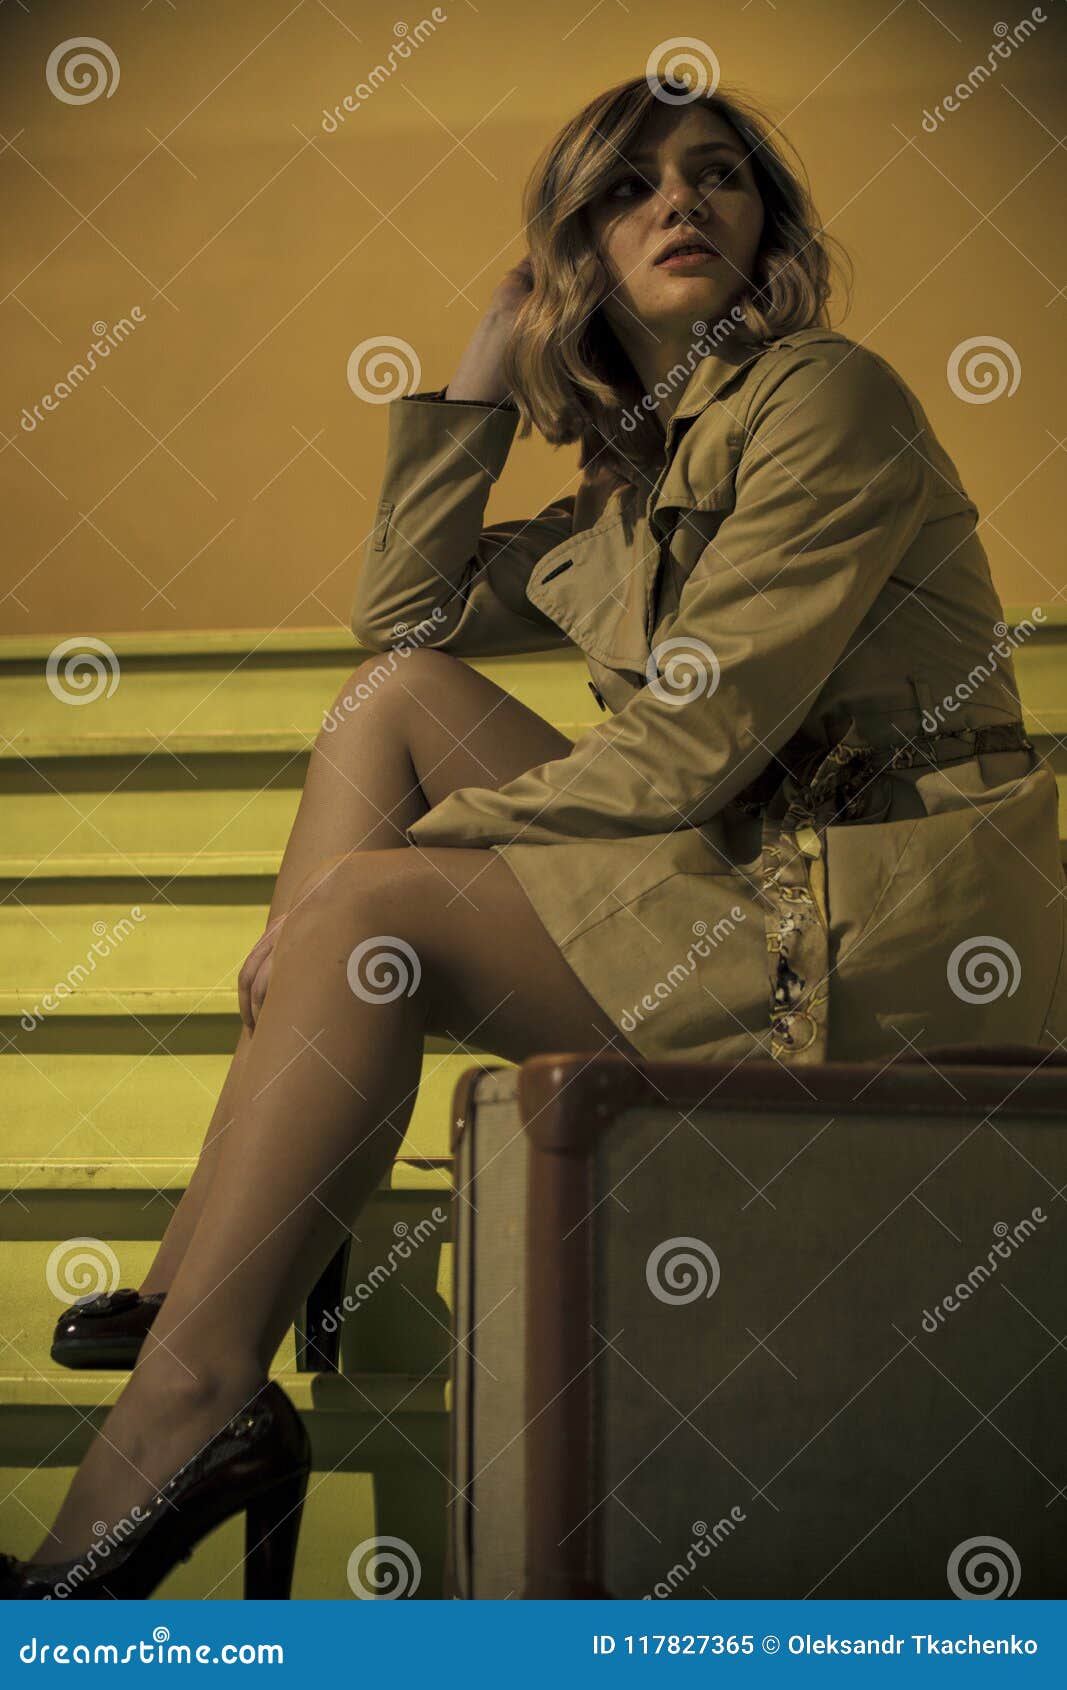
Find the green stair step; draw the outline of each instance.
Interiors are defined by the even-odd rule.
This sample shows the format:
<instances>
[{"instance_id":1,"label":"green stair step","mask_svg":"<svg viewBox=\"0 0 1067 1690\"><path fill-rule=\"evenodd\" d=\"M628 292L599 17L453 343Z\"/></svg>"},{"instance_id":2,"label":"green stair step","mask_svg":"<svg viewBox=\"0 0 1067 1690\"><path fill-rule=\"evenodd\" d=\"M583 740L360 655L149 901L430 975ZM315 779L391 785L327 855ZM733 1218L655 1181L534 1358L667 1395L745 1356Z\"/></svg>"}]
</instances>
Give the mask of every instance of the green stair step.
<instances>
[{"instance_id":1,"label":"green stair step","mask_svg":"<svg viewBox=\"0 0 1067 1690\"><path fill-rule=\"evenodd\" d=\"M162 1158L188 1167L197 1157L231 1059L240 1025L235 1015L215 1016L201 1012L181 1020L143 1015L57 1016L28 1031L16 1022L0 1022L0 1091L5 1098L3 1150L7 1158L25 1163L54 1157L88 1166ZM459 1078L469 1067L502 1059L431 1038L425 1047L418 1091L399 1155L403 1163L447 1163L452 1095Z\"/></svg>"},{"instance_id":2,"label":"green stair step","mask_svg":"<svg viewBox=\"0 0 1067 1690\"><path fill-rule=\"evenodd\" d=\"M55 1322L64 1309L81 1297L144 1281L181 1190L152 1187L147 1177L142 1185L96 1190L88 1180L66 1190L24 1186L0 1193L0 1367L23 1371L50 1367L49 1347ZM447 1373L451 1334L451 1191L441 1180L433 1186L383 1185L351 1223L352 1239L343 1306L337 1307L341 1328L341 1365L343 1371ZM295 1369L295 1337L290 1328L275 1357L275 1367Z\"/></svg>"},{"instance_id":3,"label":"green stair step","mask_svg":"<svg viewBox=\"0 0 1067 1690\"><path fill-rule=\"evenodd\" d=\"M362 652L347 631L282 631L263 636L252 631L234 636L102 636L118 663L117 683L111 659L105 657L101 685L78 690L59 673L54 693L46 674L47 658L59 640L14 636L0 642L0 705L5 721L16 724L16 749L33 747L35 755L49 756L48 747L85 739L96 751L122 752L171 737L179 748L210 750L224 736L242 735L234 750L298 750L318 732L325 715L358 666L371 657L384 676L404 662L400 657ZM471 665L544 716L586 714L590 700L585 662L576 650L566 650L472 660Z\"/></svg>"}]
</instances>

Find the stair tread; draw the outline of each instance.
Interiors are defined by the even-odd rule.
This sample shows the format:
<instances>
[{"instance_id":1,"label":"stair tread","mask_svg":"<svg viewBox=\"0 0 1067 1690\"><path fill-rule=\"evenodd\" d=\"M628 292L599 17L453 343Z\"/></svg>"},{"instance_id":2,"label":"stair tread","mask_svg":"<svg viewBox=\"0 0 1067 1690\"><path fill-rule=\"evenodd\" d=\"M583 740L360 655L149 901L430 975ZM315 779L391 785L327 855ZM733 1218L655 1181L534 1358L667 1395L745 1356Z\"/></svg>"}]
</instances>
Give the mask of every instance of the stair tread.
<instances>
[{"instance_id":1,"label":"stair tread","mask_svg":"<svg viewBox=\"0 0 1067 1690\"><path fill-rule=\"evenodd\" d=\"M355 1373L336 1375L283 1372L270 1375L284 1390L298 1410L349 1414L356 1412L423 1414L445 1414L448 1408L447 1378L443 1375L422 1375L403 1373ZM37 1369L0 1369L0 1409L27 1407L68 1407L79 1409L110 1406L131 1376L120 1369L97 1372L53 1367Z\"/></svg>"},{"instance_id":2,"label":"stair tread","mask_svg":"<svg viewBox=\"0 0 1067 1690\"><path fill-rule=\"evenodd\" d=\"M115 1156L86 1159L47 1157L0 1159L0 1191L80 1190L107 1191L156 1191L185 1189L196 1167L196 1158ZM379 1189L410 1191L451 1189L452 1158L399 1156L392 1164Z\"/></svg>"},{"instance_id":3,"label":"stair tread","mask_svg":"<svg viewBox=\"0 0 1067 1690\"><path fill-rule=\"evenodd\" d=\"M143 731L82 732L59 735L16 735L0 745L0 762L17 763L24 760L101 757L178 757L208 753L289 753L309 751L318 731L318 722L313 727L253 730L221 729L159 735ZM573 739L587 730L595 718L591 717L586 721L577 723L560 721L553 724L558 731ZM1067 728L1067 714L1065 710L1061 726Z\"/></svg>"},{"instance_id":4,"label":"stair tread","mask_svg":"<svg viewBox=\"0 0 1067 1690\"><path fill-rule=\"evenodd\" d=\"M238 993L230 988L203 988L132 987L114 991L71 991L70 995L60 997L44 1018L48 1022L61 1018L140 1016L154 1016L187 1019L194 1016L237 1016L239 1012ZM0 991L0 1019L14 1018L33 1013L45 994L54 991L54 981L45 985ZM469 1048L473 1058L486 1054L475 1045L461 1046L446 1038L431 1035L425 1040L424 1051L434 1055L458 1053Z\"/></svg>"}]
</instances>

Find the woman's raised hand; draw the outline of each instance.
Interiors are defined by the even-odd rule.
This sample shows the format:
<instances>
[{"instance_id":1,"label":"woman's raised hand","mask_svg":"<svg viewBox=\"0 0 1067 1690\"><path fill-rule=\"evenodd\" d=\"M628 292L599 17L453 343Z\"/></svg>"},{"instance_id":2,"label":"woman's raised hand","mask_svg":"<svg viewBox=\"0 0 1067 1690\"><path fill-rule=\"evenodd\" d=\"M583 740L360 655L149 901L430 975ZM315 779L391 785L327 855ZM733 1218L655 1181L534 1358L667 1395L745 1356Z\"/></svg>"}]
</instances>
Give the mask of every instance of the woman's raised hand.
<instances>
[{"instance_id":1,"label":"woman's raised hand","mask_svg":"<svg viewBox=\"0 0 1067 1690\"><path fill-rule=\"evenodd\" d=\"M497 404L508 397L509 389L504 374L503 359L517 313L533 288L533 275L530 261L527 255L503 275L459 362L454 376L445 391L445 399L488 404Z\"/></svg>"}]
</instances>

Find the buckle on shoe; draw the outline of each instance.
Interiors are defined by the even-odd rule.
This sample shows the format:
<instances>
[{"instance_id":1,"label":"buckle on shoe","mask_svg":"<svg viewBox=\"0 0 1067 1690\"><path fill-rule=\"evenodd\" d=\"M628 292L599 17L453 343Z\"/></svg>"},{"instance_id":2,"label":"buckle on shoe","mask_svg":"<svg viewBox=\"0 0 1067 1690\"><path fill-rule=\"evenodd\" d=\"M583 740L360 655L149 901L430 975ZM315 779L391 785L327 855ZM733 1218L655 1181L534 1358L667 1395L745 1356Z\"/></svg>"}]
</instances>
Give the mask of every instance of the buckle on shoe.
<instances>
[{"instance_id":1,"label":"buckle on shoe","mask_svg":"<svg viewBox=\"0 0 1067 1690\"><path fill-rule=\"evenodd\" d=\"M100 1293L84 1302L74 1304L77 1313L91 1317L107 1316L135 1306L139 1301L139 1294L134 1288L122 1287L108 1293Z\"/></svg>"}]
</instances>

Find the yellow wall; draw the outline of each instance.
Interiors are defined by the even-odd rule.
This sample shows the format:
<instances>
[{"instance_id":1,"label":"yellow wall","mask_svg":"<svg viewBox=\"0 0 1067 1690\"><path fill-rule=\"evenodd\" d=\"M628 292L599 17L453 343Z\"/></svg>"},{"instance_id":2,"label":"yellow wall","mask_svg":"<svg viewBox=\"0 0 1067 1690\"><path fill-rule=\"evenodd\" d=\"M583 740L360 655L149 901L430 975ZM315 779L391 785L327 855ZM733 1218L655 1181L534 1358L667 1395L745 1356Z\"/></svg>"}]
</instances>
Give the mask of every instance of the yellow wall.
<instances>
[{"instance_id":1,"label":"yellow wall","mask_svg":"<svg viewBox=\"0 0 1067 1690\"><path fill-rule=\"evenodd\" d=\"M640 71L665 34L710 39L726 83L751 93L779 120L807 163L823 220L852 252L858 278L851 316L834 324L887 356L916 390L979 507L998 585L1008 603L1052 603L1067 586L1063 549L1065 333L1067 258L1063 216L1064 8L1047 4L1048 21L932 134L921 120L1027 9L1000 3L780 5L599 4L446 1L444 23L332 134L320 122L388 54L399 16L412 30L432 9L371 0L235 0L105 4L0 8L3 231L3 633L345 624L363 536L373 516L382 462L385 410L355 397L345 375L350 352L367 337L398 336L417 350L423 386L443 386L499 274L523 252L517 214L522 179L545 141L595 90ZM575 452L519 443L489 506L489 518L527 514L573 482ZM945 371L950 351L970 336L999 336L1016 352L1022 376L1015 395L976 405L953 395ZM120 66L114 92L77 105L54 96L44 74L53 47L81 34L105 40ZM113 325L137 307L145 320L30 433L19 421L89 348L97 325Z\"/></svg>"}]
</instances>

